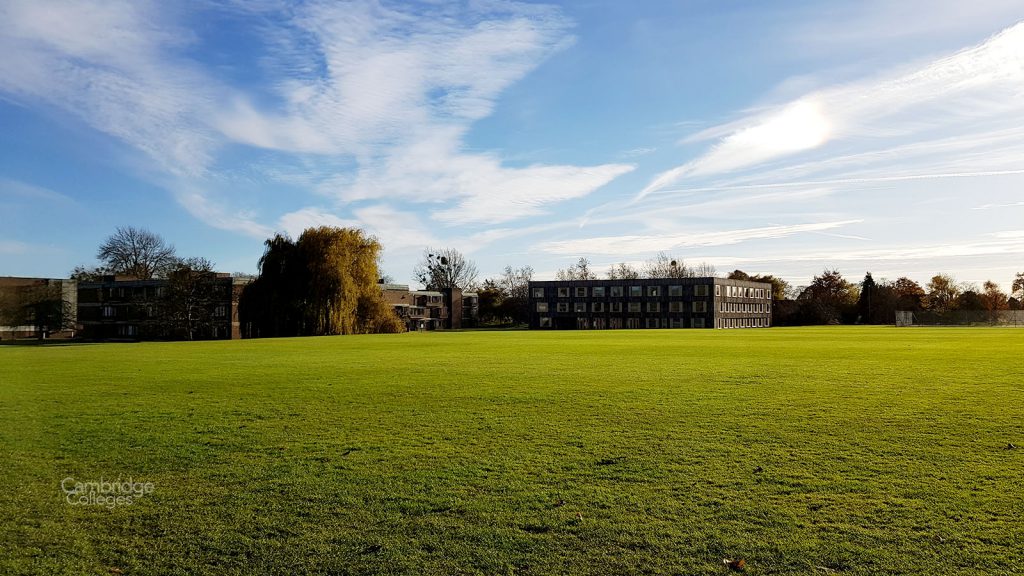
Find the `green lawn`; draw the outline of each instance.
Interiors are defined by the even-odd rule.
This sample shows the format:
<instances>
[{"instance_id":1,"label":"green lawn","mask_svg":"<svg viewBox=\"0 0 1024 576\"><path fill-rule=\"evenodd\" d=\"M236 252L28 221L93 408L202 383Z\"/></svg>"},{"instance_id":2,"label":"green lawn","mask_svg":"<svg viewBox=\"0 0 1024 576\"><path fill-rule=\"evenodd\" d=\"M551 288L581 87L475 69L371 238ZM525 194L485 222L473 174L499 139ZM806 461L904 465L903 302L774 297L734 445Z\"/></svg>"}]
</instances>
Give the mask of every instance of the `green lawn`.
<instances>
[{"instance_id":1,"label":"green lawn","mask_svg":"<svg viewBox=\"0 0 1024 576\"><path fill-rule=\"evenodd\" d=\"M1003 574L1024 572L1024 331L1009 329L912 329L840 327L728 331L466 332L222 342L0 347L0 574L727 574L722 558L745 558L747 574ZM116 508L68 504L60 481L130 478L154 484L154 491Z\"/></svg>"}]
</instances>

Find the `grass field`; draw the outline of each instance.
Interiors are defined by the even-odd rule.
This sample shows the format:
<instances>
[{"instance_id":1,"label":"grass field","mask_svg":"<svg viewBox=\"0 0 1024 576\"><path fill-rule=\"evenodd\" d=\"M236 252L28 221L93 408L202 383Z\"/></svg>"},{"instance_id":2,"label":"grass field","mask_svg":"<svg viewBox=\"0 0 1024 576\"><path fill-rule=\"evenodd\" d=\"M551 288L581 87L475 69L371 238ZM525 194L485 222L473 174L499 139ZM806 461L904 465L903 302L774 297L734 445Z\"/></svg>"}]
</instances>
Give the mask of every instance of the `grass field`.
<instances>
[{"instance_id":1,"label":"grass field","mask_svg":"<svg viewBox=\"0 0 1024 576\"><path fill-rule=\"evenodd\" d=\"M722 558L745 559L747 574L1007 574L1024 572L1024 331L1009 329L908 329L840 327L728 331L478 332L194 343L0 347L0 574L727 574ZM120 478L152 482L155 490L121 506L71 505L60 487L63 478L91 481Z\"/></svg>"}]
</instances>

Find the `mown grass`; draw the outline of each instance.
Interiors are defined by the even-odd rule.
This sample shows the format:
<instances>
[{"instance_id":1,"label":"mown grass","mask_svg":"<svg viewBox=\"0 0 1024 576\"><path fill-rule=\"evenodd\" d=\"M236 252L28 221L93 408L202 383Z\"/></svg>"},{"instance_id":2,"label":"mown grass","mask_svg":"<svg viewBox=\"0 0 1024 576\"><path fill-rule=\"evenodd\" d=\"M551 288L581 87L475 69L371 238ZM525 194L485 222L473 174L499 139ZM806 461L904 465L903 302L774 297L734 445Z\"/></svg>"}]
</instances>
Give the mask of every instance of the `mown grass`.
<instances>
[{"instance_id":1,"label":"mown grass","mask_svg":"<svg viewBox=\"0 0 1024 576\"><path fill-rule=\"evenodd\" d=\"M728 331L478 332L220 342L0 348L0 574L725 574L722 558L745 558L748 574L1006 574L1024 571L1024 332L1007 329L908 329L841 327ZM155 483L155 493L113 509L67 504L59 482L130 477Z\"/></svg>"}]
</instances>

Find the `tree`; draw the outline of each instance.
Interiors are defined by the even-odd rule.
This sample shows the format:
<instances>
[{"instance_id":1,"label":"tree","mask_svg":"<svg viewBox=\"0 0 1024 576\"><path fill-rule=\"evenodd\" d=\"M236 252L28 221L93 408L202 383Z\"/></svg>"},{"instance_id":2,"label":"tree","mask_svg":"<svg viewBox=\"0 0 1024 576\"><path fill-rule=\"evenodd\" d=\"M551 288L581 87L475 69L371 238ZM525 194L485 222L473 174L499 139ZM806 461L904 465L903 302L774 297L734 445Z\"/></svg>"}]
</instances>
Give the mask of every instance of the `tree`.
<instances>
[{"instance_id":1,"label":"tree","mask_svg":"<svg viewBox=\"0 0 1024 576\"><path fill-rule=\"evenodd\" d=\"M1002 292L997 284L989 280L984 283L983 288L982 299L985 309L993 321L997 319L999 311L1008 309L1008 296Z\"/></svg>"},{"instance_id":2,"label":"tree","mask_svg":"<svg viewBox=\"0 0 1024 576\"><path fill-rule=\"evenodd\" d=\"M727 275L727 278L733 280L742 280L746 281L752 279L749 275L741 270L737 269Z\"/></svg>"},{"instance_id":3,"label":"tree","mask_svg":"<svg viewBox=\"0 0 1024 576\"><path fill-rule=\"evenodd\" d=\"M162 237L147 230L128 226L117 228L115 233L106 239L98 250L97 257L102 263L102 267L111 273L129 275L141 279L147 279L163 276L174 267L177 261L174 247L165 243Z\"/></svg>"},{"instance_id":4,"label":"tree","mask_svg":"<svg viewBox=\"0 0 1024 576\"><path fill-rule=\"evenodd\" d=\"M606 277L611 280L634 280L640 278L640 273L632 265L622 262L610 267Z\"/></svg>"},{"instance_id":5,"label":"tree","mask_svg":"<svg viewBox=\"0 0 1024 576\"><path fill-rule=\"evenodd\" d=\"M917 282L905 277L899 277L891 286L897 298L897 307L901 310L906 310L917 311L922 309L926 292Z\"/></svg>"},{"instance_id":6,"label":"tree","mask_svg":"<svg viewBox=\"0 0 1024 576\"><path fill-rule=\"evenodd\" d=\"M1019 272L1021 273L1017 273L1013 281L1011 289L1011 294L1019 301L1024 300L1024 272Z\"/></svg>"},{"instance_id":7,"label":"tree","mask_svg":"<svg viewBox=\"0 0 1024 576\"><path fill-rule=\"evenodd\" d=\"M70 279L75 280L78 282L98 282L102 281L103 277L111 274L111 271L101 266L86 267L88 266L79 265L74 268L70 275Z\"/></svg>"},{"instance_id":8,"label":"tree","mask_svg":"<svg viewBox=\"0 0 1024 576\"><path fill-rule=\"evenodd\" d=\"M258 336L330 335L336 334L400 332L405 326L384 299L378 283L380 244L360 230L348 228L320 227L306 229L296 242L280 234L265 242L265 252L259 263L260 271L259 277L245 288L240 306L243 323L252 327L248 331Z\"/></svg>"},{"instance_id":9,"label":"tree","mask_svg":"<svg viewBox=\"0 0 1024 576\"><path fill-rule=\"evenodd\" d=\"M688 268L682 260L670 256L661 251L656 257L648 261L645 267L645 277L650 278L689 278L695 276L694 271Z\"/></svg>"},{"instance_id":10,"label":"tree","mask_svg":"<svg viewBox=\"0 0 1024 576\"><path fill-rule=\"evenodd\" d=\"M932 277L927 286L927 291L924 302L928 309L938 312L944 312L952 308L954 303L961 292L955 281L950 275L939 274Z\"/></svg>"},{"instance_id":11,"label":"tree","mask_svg":"<svg viewBox=\"0 0 1024 576\"><path fill-rule=\"evenodd\" d=\"M501 308L504 315L517 323L529 323L529 285L534 273L533 267L527 266L516 269L506 266L500 279L499 286L502 297Z\"/></svg>"},{"instance_id":12,"label":"tree","mask_svg":"<svg viewBox=\"0 0 1024 576\"><path fill-rule=\"evenodd\" d=\"M0 324L16 326L32 326L39 339L47 338L50 333L75 327L76 311L70 302L64 298L64 285L58 282L47 281L43 283L27 286L18 286L0 292Z\"/></svg>"},{"instance_id":13,"label":"tree","mask_svg":"<svg viewBox=\"0 0 1024 576\"><path fill-rule=\"evenodd\" d=\"M429 290L441 290L453 288L468 290L475 287L478 274L477 266L457 250L452 248L428 249L424 251L422 260L418 263L414 270L414 277Z\"/></svg>"},{"instance_id":14,"label":"tree","mask_svg":"<svg viewBox=\"0 0 1024 576\"><path fill-rule=\"evenodd\" d=\"M713 277L717 275L717 271L716 267L709 263L705 262L702 262L694 267L689 268L691 273L695 277Z\"/></svg>"},{"instance_id":15,"label":"tree","mask_svg":"<svg viewBox=\"0 0 1024 576\"><path fill-rule=\"evenodd\" d=\"M563 270L558 270L556 274L556 278L563 281L570 280L592 280L597 279L596 274L592 272L590 263L588 259L584 257L580 257L576 263Z\"/></svg>"},{"instance_id":16,"label":"tree","mask_svg":"<svg viewBox=\"0 0 1024 576\"><path fill-rule=\"evenodd\" d=\"M218 287L215 282L216 274L212 263L204 258L189 258L180 260L167 274L167 285L159 302L159 319L163 331L168 335L179 335L188 340L194 340L197 334L208 334L212 328L215 309L218 301Z\"/></svg>"},{"instance_id":17,"label":"tree","mask_svg":"<svg viewBox=\"0 0 1024 576\"><path fill-rule=\"evenodd\" d=\"M837 324L850 317L851 312L855 315L855 305L859 297L858 291L854 285L843 278L838 270L826 270L819 276L815 276L810 284L801 294L798 298L804 302L803 310L807 319L807 323L818 324Z\"/></svg>"}]
</instances>

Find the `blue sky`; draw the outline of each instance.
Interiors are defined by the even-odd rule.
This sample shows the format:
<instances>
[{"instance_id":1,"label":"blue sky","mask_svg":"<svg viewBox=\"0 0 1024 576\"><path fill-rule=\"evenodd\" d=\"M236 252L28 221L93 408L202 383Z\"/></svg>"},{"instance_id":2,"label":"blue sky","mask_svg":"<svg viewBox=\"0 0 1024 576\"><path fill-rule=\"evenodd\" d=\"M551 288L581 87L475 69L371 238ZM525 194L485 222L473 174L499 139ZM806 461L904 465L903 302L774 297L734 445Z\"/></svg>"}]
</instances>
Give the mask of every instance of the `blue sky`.
<instances>
[{"instance_id":1,"label":"blue sky","mask_svg":"<svg viewBox=\"0 0 1024 576\"><path fill-rule=\"evenodd\" d=\"M405 282L425 246L452 246L469 254L486 277L506 266L531 265L543 279L584 255L601 271L617 261L641 262L663 250L688 262L783 276L798 286L828 266L858 279L869 269L879 279L908 275L923 282L936 272L950 272L962 281L1008 283L1024 264L1024 6L1019 0L862 0L845 2L585 1L563 3L469 2L87 1L6 0L0 6L0 252L0 275L65 276L75 264L93 263L96 246L118 225L132 224L159 232L185 255L207 256L222 270L254 272L266 236L320 224L361 226L383 241L385 272Z\"/></svg>"}]
</instances>

